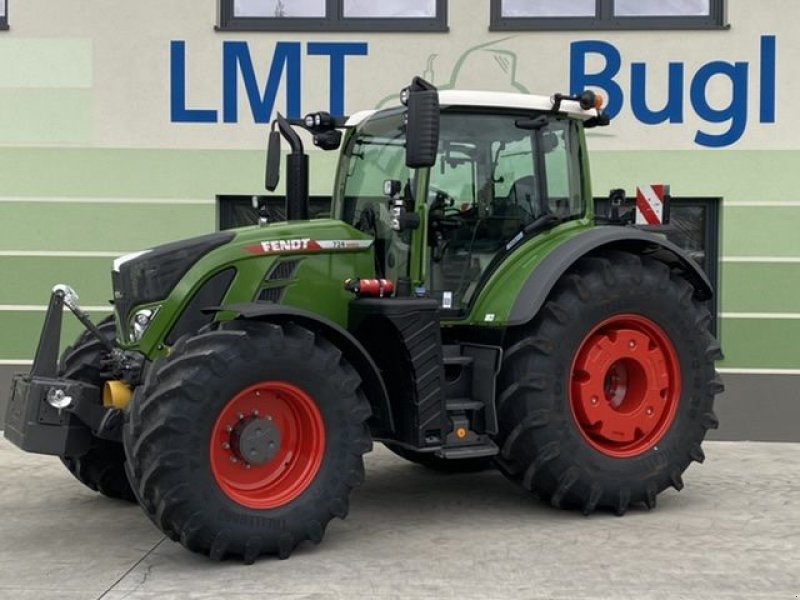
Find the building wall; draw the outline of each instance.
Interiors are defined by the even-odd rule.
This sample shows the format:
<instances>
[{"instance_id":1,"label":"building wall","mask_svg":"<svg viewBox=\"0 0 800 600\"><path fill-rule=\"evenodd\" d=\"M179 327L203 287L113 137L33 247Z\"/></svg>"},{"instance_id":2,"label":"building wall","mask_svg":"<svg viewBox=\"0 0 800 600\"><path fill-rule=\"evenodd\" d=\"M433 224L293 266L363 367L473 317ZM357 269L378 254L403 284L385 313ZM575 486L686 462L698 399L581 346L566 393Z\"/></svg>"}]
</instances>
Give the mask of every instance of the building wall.
<instances>
[{"instance_id":1,"label":"building wall","mask_svg":"<svg viewBox=\"0 0 800 600\"><path fill-rule=\"evenodd\" d=\"M208 232L215 227L216 196L262 194L266 124L255 122L244 84L239 80L236 120L223 104L225 43L244 42L259 84L264 86L277 49L299 56L300 82L279 81L274 110L287 111L287 97L299 96L301 112L329 108L331 96L342 93L347 112L384 105L417 73L444 87L549 93L567 91L583 70L596 74L618 53L622 65L615 80L625 99L612 127L591 133L593 185L597 196L619 186L632 193L638 183L670 182L674 196L723 198L721 309L721 336L726 357L721 366L729 388L720 403L724 438L800 439L786 424L800 412L800 309L797 305L800 289L800 199L793 173L800 160L800 126L791 109L800 84L793 71L800 53L794 27L800 6L791 0L728 0L729 30L664 32L489 32L489 1L449 0L449 33L226 33L215 31L216 0L139 1L119 0L89 1L9 0L9 30L0 34L0 380L31 361L51 285L59 280L72 283L98 318L108 314L110 260L115 256L170 240ZM332 81L329 57L309 55L309 42L366 44L366 55L346 57L344 82ZM312 194L329 195L335 156L315 152L312 156ZM675 123L643 124L642 101L654 112L668 105ZM216 123L188 123L184 110L216 111ZM645 69L645 96L632 89L631 70ZM712 124L702 117L731 106L732 119ZM171 106L177 90L185 90L185 106ZM70 323L64 337L71 338L79 327ZM181 61L185 62L185 78L175 76ZM668 87L668 68L679 74Z\"/></svg>"}]
</instances>

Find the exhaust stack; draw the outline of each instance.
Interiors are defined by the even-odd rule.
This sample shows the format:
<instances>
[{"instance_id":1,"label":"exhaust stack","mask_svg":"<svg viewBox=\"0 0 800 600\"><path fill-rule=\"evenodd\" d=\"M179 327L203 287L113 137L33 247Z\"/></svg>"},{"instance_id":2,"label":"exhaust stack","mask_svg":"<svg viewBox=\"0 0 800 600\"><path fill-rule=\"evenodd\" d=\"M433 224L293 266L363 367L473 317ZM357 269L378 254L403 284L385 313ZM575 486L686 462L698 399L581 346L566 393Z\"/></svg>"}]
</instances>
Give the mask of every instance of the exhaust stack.
<instances>
[{"instance_id":1,"label":"exhaust stack","mask_svg":"<svg viewBox=\"0 0 800 600\"><path fill-rule=\"evenodd\" d=\"M290 144L291 152L287 158L286 173L286 217L287 221L309 220L309 157L304 151L302 140L294 130L290 122L278 112L273 127L277 125L279 132L274 130L270 134L266 180L266 186L269 191L274 191L277 187L279 179L280 159L280 135Z\"/></svg>"}]
</instances>

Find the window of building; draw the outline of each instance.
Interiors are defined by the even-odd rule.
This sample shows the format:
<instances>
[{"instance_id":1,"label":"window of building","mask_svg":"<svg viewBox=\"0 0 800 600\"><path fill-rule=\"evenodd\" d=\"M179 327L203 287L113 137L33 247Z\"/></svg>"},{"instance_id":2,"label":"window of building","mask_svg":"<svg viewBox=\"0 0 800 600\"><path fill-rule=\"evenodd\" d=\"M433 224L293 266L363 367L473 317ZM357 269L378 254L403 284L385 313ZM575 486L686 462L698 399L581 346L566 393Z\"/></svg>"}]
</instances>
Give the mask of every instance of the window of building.
<instances>
[{"instance_id":1,"label":"window of building","mask_svg":"<svg viewBox=\"0 0 800 600\"><path fill-rule=\"evenodd\" d=\"M0 30L8 29L7 3L7 0L0 0Z\"/></svg>"},{"instance_id":2,"label":"window of building","mask_svg":"<svg viewBox=\"0 0 800 600\"><path fill-rule=\"evenodd\" d=\"M334 0L221 0L220 29L238 31L424 31L447 31L447 0Z\"/></svg>"},{"instance_id":3,"label":"window of building","mask_svg":"<svg viewBox=\"0 0 800 600\"><path fill-rule=\"evenodd\" d=\"M620 29L712 29L725 27L724 0L491 0L491 30L557 30Z\"/></svg>"}]
</instances>

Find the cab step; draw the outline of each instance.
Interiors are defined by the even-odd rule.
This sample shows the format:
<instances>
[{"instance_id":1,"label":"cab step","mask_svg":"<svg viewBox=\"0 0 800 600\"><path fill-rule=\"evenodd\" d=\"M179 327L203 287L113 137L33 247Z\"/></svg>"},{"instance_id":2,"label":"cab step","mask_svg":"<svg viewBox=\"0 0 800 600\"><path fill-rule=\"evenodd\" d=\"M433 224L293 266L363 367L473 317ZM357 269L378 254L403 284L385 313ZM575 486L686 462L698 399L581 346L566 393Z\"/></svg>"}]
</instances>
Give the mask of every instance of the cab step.
<instances>
[{"instance_id":1,"label":"cab step","mask_svg":"<svg viewBox=\"0 0 800 600\"><path fill-rule=\"evenodd\" d=\"M468 398L451 398L446 400L446 408L447 412L471 411L482 410L485 406L483 401Z\"/></svg>"},{"instance_id":2,"label":"cab step","mask_svg":"<svg viewBox=\"0 0 800 600\"><path fill-rule=\"evenodd\" d=\"M499 454L499 447L490 440L487 440L484 444L477 445L450 447L444 447L435 454L441 457L450 460L454 460L494 456Z\"/></svg>"}]
</instances>

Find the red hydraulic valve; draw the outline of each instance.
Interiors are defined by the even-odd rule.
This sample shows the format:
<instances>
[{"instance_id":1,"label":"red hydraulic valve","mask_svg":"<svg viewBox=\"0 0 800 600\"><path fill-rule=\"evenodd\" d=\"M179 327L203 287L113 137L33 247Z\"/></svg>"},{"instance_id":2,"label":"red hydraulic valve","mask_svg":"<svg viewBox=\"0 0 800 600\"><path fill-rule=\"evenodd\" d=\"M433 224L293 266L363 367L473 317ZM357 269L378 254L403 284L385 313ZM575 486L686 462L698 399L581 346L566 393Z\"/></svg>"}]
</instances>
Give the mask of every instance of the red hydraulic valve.
<instances>
[{"instance_id":1,"label":"red hydraulic valve","mask_svg":"<svg viewBox=\"0 0 800 600\"><path fill-rule=\"evenodd\" d=\"M349 279L345 281L345 289L359 297L364 297L381 298L391 296L395 290L395 286L392 281L385 279Z\"/></svg>"}]
</instances>

